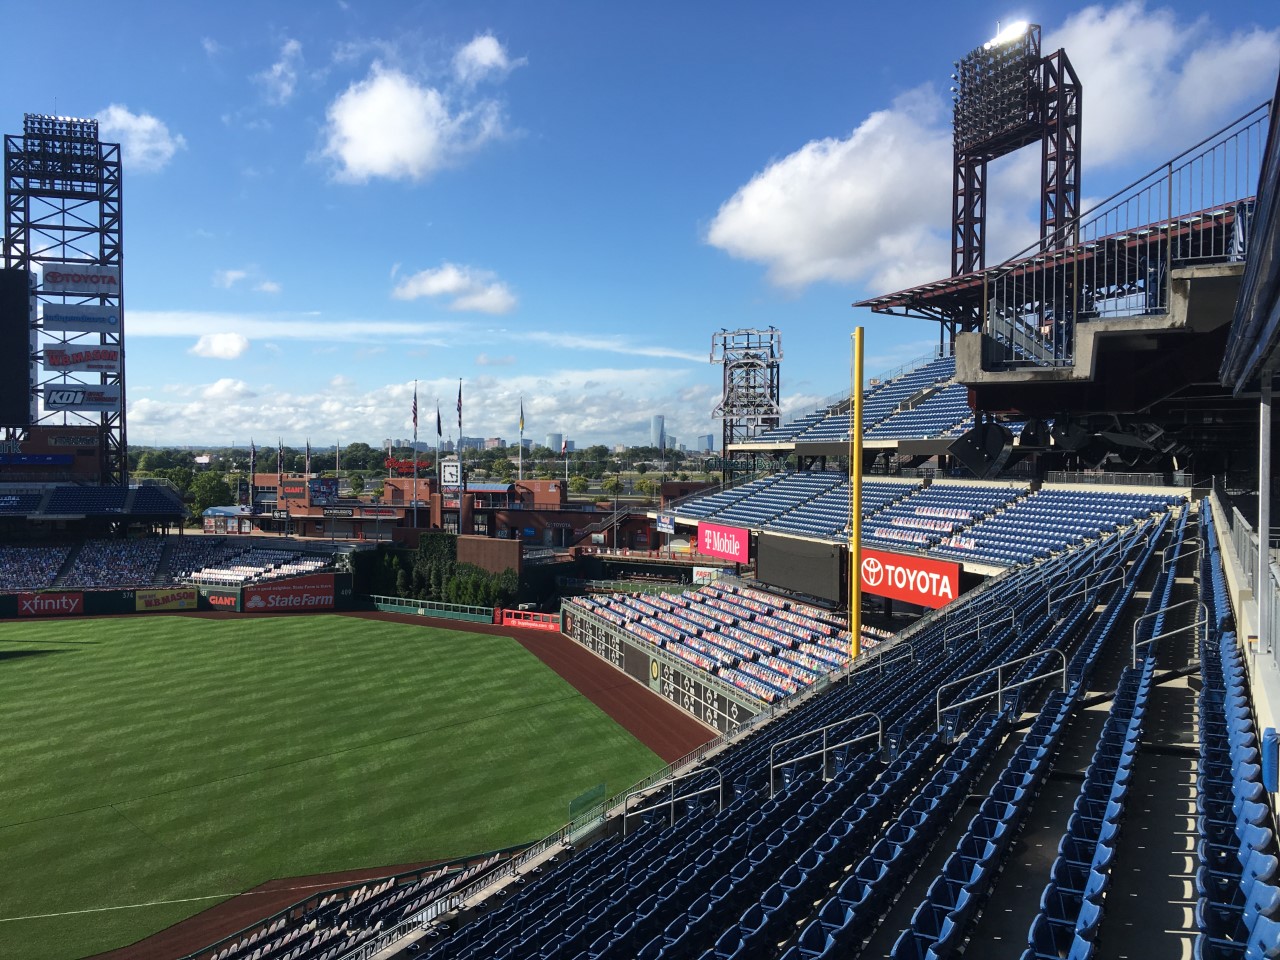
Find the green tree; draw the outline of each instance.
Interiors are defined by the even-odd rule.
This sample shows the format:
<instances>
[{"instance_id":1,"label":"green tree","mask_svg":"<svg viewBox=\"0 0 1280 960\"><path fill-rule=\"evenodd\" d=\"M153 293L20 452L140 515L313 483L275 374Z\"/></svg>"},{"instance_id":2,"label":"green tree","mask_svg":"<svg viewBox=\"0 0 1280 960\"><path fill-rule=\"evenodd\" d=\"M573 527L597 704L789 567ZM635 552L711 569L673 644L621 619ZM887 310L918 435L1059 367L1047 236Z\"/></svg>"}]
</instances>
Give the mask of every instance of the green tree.
<instances>
[{"instance_id":1,"label":"green tree","mask_svg":"<svg viewBox=\"0 0 1280 960\"><path fill-rule=\"evenodd\" d=\"M349 477L349 483L352 494L357 497L364 492L365 486L365 482L364 477L357 473Z\"/></svg>"},{"instance_id":2,"label":"green tree","mask_svg":"<svg viewBox=\"0 0 1280 960\"><path fill-rule=\"evenodd\" d=\"M650 470L649 466L646 462L640 461L635 466L636 473L642 476Z\"/></svg>"},{"instance_id":3,"label":"green tree","mask_svg":"<svg viewBox=\"0 0 1280 960\"><path fill-rule=\"evenodd\" d=\"M581 476L573 476L569 482L569 491L574 494L584 494L588 489L589 485L588 478Z\"/></svg>"},{"instance_id":4,"label":"green tree","mask_svg":"<svg viewBox=\"0 0 1280 960\"><path fill-rule=\"evenodd\" d=\"M647 478L643 478L637 482L636 487L642 496L651 499L655 496L659 488L659 484L654 480Z\"/></svg>"},{"instance_id":5,"label":"green tree","mask_svg":"<svg viewBox=\"0 0 1280 960\"><path fill-rule=\"evenodd\" d=\"M233 494L224 477L214 472L203 472L195 476L190 485L190 495L192 499L192 509L196 516L200 516L206 509L216 506L231 506L234 501Z\"/></svg>"},{"instance_id":6,"label":"green tree","mask_svg":"<svg viewBox=\"0 0 1280 960\"><path fill-rule=\"evenodd\" d=\"M601 484L602 489L605 494L611 496L616 496L621 492L622 486L621 481L617 475L612 475L605 478Z\"/></svg>"}]
</instances>

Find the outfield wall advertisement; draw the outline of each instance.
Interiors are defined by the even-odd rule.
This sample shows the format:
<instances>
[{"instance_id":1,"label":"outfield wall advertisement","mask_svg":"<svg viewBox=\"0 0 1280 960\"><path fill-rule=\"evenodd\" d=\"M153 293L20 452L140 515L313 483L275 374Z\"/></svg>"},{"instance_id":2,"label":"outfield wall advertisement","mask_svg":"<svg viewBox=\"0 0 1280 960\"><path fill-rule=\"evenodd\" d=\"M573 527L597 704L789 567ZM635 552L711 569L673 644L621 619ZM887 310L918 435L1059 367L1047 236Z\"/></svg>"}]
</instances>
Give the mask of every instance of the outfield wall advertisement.
<instances>
[{"instance_id":1,"label":"outfield wall advertisement","mask_svg":"<svg viewBox=\"0 0 1280 960\"><path fill-rule=\"evenodd\" d=\"M18 615L23 617L42 616L70 616L84 614L84 594L80 592L42 592L17 594Z\"/></svg>"},{"instance_id":2,"label":"outfield wall advertisement","mask_svg":"<svg viewBox=\"0 0 1280 960\"><path fill-rule=\"evenodd\" d=\"M934 560L930 558L872 550L863 548L861 563L861 589L867 593L917 604L925 608L936 609L954 600L959 594L960 564Z\"/></svg>"},{"instance_id":3,"label":"outfield wall advertisement","mask_svg":"<svg viewBox=\"0 0 1280 960\"><path fill-rule=\"evenodd\" d=\"M333 574L319 574L269 582L243 588L243 611L248 612L288 612L332 610L335 605L335 579Z\"/></svg>"},{"instance_id":4,"label":"outfield wall advertisement","mask_svg":"<svg viewBox=\"0 0 1280 960\"><path fill-rule=\"evenodd\" d=\"M699 552L704 555L718 557L742 563L749 563L749 531L745 529L707 522L698 522L698 538Z\"/></svg>"},{"instance_id":5,"label":"outfield wall advertisement","mask_svg":"<svg viewBox=\"0 0 1280 960\"><path fill-rule=\"evenodd\" d=\"M197 609L198 597L196 589L191 587L177 587L170 589L146 589L134 591L135 610L139 612L153 612Z\"/></svg>"}]
</instances>

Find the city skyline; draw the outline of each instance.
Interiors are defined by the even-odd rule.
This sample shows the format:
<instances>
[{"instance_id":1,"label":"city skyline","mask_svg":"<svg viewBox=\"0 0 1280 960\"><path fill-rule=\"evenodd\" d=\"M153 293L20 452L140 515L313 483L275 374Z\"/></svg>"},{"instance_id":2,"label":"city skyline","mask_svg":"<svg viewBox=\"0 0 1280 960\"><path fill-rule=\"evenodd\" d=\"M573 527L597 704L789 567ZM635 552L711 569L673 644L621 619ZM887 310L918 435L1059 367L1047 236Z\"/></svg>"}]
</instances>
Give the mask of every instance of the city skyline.
<instances>
[{"instance_id":1,"label":"city skyline","mask_svg":"<svg viewBox=\"0 0 1280 960\"><path fill-rule=\"evenodd\" d=\"M59 35L59 69L48 71L45 43L13 43L0 67L0 132L19 132L25 111L97 117L103 139L123 144L128 439L140 445L230 442L252 432L298 445L307 437L408 435L415 380L425 434L435 435L431 406L457 437L454 398L463 380L466 435L511 437L523 412L527 437L559 433L581 444L643 441L660 409L668 437L719 434L709 412L720 398L721 370L707 361L714 330L777 326L786 352L781 368L783 417L794 418L847 388L847 331L865 325L868 377L933 351L938 326L850 310L850 302L949 273L949 65L1021 11L994 3L870 11L825 1L799 11L765 4L710 3L639 21L623 12L564 1L556 14L483 2L461 6L278 3L267 16L243 0L191 11L147 0L114 17L72 0L67 16L97 16L95 30ZM1167 4L1113 3L1027 14L1043 24L1045 49L1067 48L1084 86L1083 191L1085 209L1268 97L1280 48L1275 5L1242 1L1226 14L1181 0ZM989 252L998 261L1035 236L1037 158L1024 152L993 166L990 230L1011 247ZM40 6L15 7L7 24L15 36L40 37L46 19ZM876 36L851 57L847 39Z\"/></svg>"}]
</instances>

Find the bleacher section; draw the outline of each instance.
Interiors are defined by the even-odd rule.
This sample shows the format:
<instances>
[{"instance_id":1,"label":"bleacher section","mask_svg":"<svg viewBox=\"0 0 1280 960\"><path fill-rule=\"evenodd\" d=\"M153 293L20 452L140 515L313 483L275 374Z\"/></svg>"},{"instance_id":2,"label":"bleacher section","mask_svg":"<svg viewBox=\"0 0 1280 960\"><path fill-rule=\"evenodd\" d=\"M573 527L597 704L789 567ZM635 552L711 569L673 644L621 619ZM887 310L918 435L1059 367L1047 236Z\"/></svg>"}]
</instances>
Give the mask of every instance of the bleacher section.
<instances>
[{"instance_id":1,"label":"bleacher section","mask_svg":"<svg viewBox=\"0 0 1280 960\"><path fill-rule=\"evenodd\" d=\"M149 538L140 540L87 540L76 554L72 568L58 582L59 587L86 589L113 587L146 586L157 582L156 575L165 544L162 538Z\"/></svg>"},{"instance_id":2,"label":"bleacher section","mask_svg":"<svg viewBox=\"0 0 1280 960\"><path fill-rule=\"evenodd\" d=\"M173 518L185 516L186 509L176 489L161 483L147 482L132 487L107 487L50 484L41 486L13 485L8 489L0 488L0 515L38 517L109 517L115 519L137 518L149 523L154 518Z\"/></svg>"},{"instance_id":3,"label":"bleacher section","mask_svg":"<svg viewBox=\"0 0 1280 960\"><path fill-rule=\"evenodd\" d=\"M1030 492L1026 487L942 481L925 486L921 483L866 479L863 484L863 540L867 545L913 549L998 566L1009 566L1040 559L1180 502L1182 497L1156 493L1122 493L1082 489L1044 489ZM770 475L729 490L681 503L672 511L676 516L835 541L847 541L850 490L846 476L833 472L799 472Z\"/></svg>"},{"instance_id":4,"label":"bleacher section","mask_svg":"<svg viewBox=\"0 0 1280 960\"><path fill-rule=\"evenodd\" d=\"M332 559L312 556L292 550L246 546L223 541L214 549L175 557L171 562L170 569L175 580L200 584L242 584L315 573L329 568Z\"/></svg>"},{"instance_id":5,"label":"bleacher section","mask_svg":"<svg viewBox=\"0 0 1280 960\"><path fill-rule=\"evenodd\" d=\"M714 583L679 595L652 596L643 594L571 598L566 602L603 618L647 642L722 679L766 703L774 703L848 663L849 633L831 613L797 601L783 600L752 588ZM863 630L863 644L870 649L884 637L883 631Z\"/></svg>"},{"instance_id":6,"label":"bleacher section","mask_svg":"<svg viewBox=\"0 0 1280 960\"><path fill-rule=\"evenodd\" d=\"M1156 494L1105 493L1055 489L1037 491L1013 503L1005 510L977 521L974 525L930 545L930 553L997 564L1012 565L1039 558L1094 537L1174 504L1179 498Z\"/></svg>"},{"instance_id":7,"label":"bleacher section","mask_svg":"<svg viewBox=\"0 0 1280 960\"><path fill-rule=\"evenodd\" d=\"M12 592L45 589L51 587L69 556L72 547L64 545L54 546L0 546L0 591Z\"/></svg>"},{"instance_id":8,"label":"bleacher section","mask_svg":"<svg viewBox=\"0 0 1280 960\"><path fill-rule=\"evenodd\" d=\"M955 357L943 357L926 363L904 374L868 387L863 394L863 431L868 440L897 439L958 434L960 425L972 419L965 388L950 382L955 374ZM845 400L809 413L792 422L766 432L749 441L757 445L829 442L849 442L849 402Z\"/></svg>"},{"instance_id":9,"label":"bleacher section","mask_svg":"<svg viewBox=\"0 0 1280 960\"><path fill-rule=\"evenodd\" d=\"M95 515L118 514L123 512L128 489L121 487L78 487L64 486L54 488L45 512L49 515Z\"/></svg>"}]
</instances>

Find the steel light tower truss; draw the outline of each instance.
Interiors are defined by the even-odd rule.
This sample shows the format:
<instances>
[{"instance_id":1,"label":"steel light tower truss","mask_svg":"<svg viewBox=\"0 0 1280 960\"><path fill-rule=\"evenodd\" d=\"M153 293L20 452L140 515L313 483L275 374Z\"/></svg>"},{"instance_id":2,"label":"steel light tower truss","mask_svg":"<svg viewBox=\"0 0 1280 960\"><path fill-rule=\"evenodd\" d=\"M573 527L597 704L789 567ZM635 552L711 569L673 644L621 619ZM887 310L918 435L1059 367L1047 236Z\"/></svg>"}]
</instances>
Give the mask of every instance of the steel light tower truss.
<instances>
[{"instance_id":1,"label":"steel light tower truss","mask_svg":"<svg viewBox=\"0 0 1280 960\"><path fill-rule=\"evenodd\" d=\"M41 307L94 306L111 307L116 320L111 331L78 332L45 330L42 319L33 319L33 333L43 338L43 345L71 351L97 347L116 351L118 368L109 372L84 371L61 373L46 370L38 353L32 353L32 382L40 398L35 423L93 428L100 438L101 482L105 485L127 484L127 443L125 405L121 151L119 144L100 142L95 120L26 114L22 136L5 136L4 161L5 180L3 257L6 267L23 269L40 277L60 265L89 274L93 267L114 268L120 274L112 292L48 292L40 285L35 292ZM118 392L118 404L107 410L50 410L44 402L50 389L67 396L83 387L101 387L104 393Z\"/></svg>"},{"instance_id":2,"label":"steel light tower truss","mask_svg":"<svg viewBox=\"0 0 1280 960\"><path fill-rule=\"evenodd\" d=\"M988 162L1037 142L1041 143L1041 245L1044 250L1060 249L1073 243L1078 225L1080 186L1081 84L1064 50L1041 57L1041 26L1018 22L956 62L952 88L954 108L953 221L952 277L984 269Z\"/></svg>"},{"instance_id":3,"label":"steel light tower truss","mask_svg":"<svg viewBox=\"0 0 1280 960\"><path fill-rule=\"evenodd\" d=\"M722 448L727 459L730 445L749 441L765 431L779 426L781 417L780 400L780 362L783 358L781 332L772 327L766 330L756 329L722 330L713 335L710 362L723 364L723 388L722 399L711 415L723 421Z\"/></svg>"}]
</instances>

